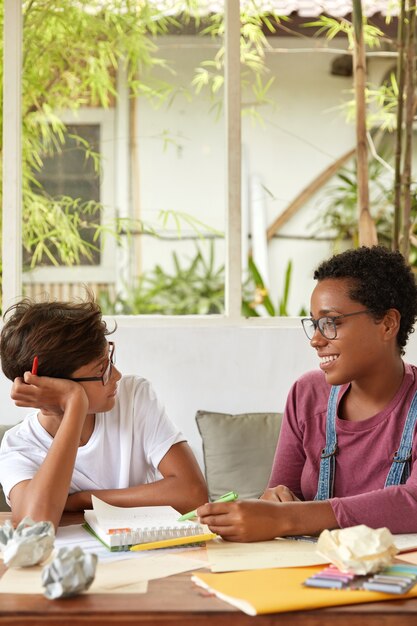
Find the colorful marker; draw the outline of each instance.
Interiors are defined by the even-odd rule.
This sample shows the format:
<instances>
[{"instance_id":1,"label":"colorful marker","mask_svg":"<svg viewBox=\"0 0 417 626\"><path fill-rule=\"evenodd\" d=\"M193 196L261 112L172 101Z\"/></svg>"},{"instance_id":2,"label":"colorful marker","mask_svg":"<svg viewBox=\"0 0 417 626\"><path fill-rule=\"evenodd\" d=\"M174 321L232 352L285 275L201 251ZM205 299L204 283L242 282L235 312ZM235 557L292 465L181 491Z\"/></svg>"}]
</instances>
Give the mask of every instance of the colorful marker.
<instances>
[{"instance_id":1,"label":"colorful marker","mask_svg":"<svg viewBox=\"0 0 417 626\"><path fill-rule=\"evenodd\" d=\"M36 355L33 360L32 368L31 370L31 374L36 375L37 375L38 367L38 358Z\"/></svg>"},{"instance_id":2,"label":"colorful marker","mask_svg":"<svg viewBox=\"0 0 417 626\"><path fill-rule=\"evenodd\" d=\"M390 594L406 594L417 582L417 568L410 565L400 565L394 564L374 574L365 576L357 576L351 573L345 573L338 570L335 566L331 565L308 578L304 583L304 586L334 589L349 589L375 591Z\"/></svg>"},{"instance_id":3,"label":"colorful marker","mask_svg":"<svg viewBox=\"0 0 417 626\"><path fill-rule=\"evenodd\" d=\"M218 499L213 502L228 502L232 501L237 500L239 496L236 492L231 491L226 494L225 494ZM194 517L197 517L197 512L198 511L194 510L180 516L177 521L183 521L191 519Z\"/></svg>"}]
</instances>

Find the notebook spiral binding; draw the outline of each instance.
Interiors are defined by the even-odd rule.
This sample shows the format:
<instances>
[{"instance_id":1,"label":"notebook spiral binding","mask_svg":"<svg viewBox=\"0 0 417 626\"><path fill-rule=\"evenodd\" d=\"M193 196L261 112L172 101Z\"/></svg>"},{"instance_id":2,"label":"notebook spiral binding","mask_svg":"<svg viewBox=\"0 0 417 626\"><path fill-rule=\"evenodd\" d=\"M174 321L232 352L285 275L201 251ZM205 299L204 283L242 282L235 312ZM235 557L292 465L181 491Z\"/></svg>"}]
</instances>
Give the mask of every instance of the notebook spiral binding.
<instances>
[{"instance_id":1,"label":"notebook spiral binding","mask_svg":"<svg viewBox=\"0 0 417 626\"><path fill-rule=\"evenodd\" d=\"M129 531L123 530L118 531L115 535L118 540L118 544L119 551L125 551L129 550L129 546L132 545L156 541L160 541L173 538L187 537L201 534L201 527L198 525L191 526L185 526L150 527L146 529L133 529Z\"/></svg>"}]
</instances>

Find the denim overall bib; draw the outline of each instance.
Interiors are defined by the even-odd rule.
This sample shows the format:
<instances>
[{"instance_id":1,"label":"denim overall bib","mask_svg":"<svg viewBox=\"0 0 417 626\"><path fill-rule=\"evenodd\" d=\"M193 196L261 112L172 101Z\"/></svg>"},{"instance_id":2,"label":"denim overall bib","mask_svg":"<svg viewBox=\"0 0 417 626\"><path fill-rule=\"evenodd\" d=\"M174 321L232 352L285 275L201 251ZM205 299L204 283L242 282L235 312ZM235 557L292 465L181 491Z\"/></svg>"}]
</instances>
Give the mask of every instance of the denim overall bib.
<instances>
[{"instance_id":1,"label":"denim overall bib","mask_svg":"<svg viewBox=\"0 0 417 626\"><path fill-rule=\"evenodd\" d=\"M337 401L340 386L332 386L328 402L326 422L326 447L321 451L319 476L318 483L318 489L314 500L326 500L333 497L333 493L335 469L335 457L337 450L337 441L335 424ZM399 447L394 455L392 464L387 476L384 487L394 486L406 482L410 474L410 470L412 451L412 446L414 427L417 420L417 391L412 400L405 423Z\"/></svg>"}]
</instances>

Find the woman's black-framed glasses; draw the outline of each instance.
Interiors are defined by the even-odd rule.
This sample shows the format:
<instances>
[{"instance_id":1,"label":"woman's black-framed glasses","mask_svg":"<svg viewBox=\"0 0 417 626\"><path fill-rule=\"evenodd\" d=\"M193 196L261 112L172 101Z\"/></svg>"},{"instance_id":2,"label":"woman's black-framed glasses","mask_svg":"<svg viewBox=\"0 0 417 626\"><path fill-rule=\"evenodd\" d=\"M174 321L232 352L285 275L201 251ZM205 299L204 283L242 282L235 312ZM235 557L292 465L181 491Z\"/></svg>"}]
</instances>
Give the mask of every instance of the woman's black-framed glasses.
<instances>
[{"instance_id":1,"label":"woman's black-framed glasses","mask_svg":"<svg viewBox=\"0 0 417 626\"><path fill-rule=\"evenodd\" d=\"M71 378L68 379L77 382L101 381L104 386L109 382L115 360L115 346L114 342L108 342L108 347L109 351L108 358L108 363L105 370L101 376L97 377L85 377Z\"/></svg>"},{"instance_id":2,"label":"woman's black-framed glasses","mask_svg":"<svg viewBox=\"0 0 417 626\"><path fill-rule=\"evenodd\" d=\"M316 320L313 318L303 318L301 321L304 331L308 339L312 340L317 328L325 339L334 340L337 336L337 327L336 320L339 320L343 318L371 312L365 308L364 310L346 314L342 314L334 317L326 316L321 317Z\"/></svg>"}]
</instances>

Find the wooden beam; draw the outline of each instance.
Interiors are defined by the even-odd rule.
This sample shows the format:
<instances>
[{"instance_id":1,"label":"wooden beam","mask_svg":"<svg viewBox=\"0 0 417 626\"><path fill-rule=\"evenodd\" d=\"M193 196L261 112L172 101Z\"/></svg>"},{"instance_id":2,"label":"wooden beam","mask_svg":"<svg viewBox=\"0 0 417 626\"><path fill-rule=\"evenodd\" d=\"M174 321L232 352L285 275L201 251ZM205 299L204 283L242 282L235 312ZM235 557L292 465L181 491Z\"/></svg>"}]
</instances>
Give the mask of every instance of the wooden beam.
<instances>
[{"instance_id":1,"label":"wooden beam","mask_svg":"<svg viewBox=\"0 0 417 626\"><path fill-rule=\"evenodd\" d=\"M2 223L3 227L2 238L2 301L3 311L22 294L22 187L21 108L22 45L23 18L21 2L17 0L4 0L3 59L3 142Z\"/></svg>"},{"instance_id":2,"label":"wooden beam","mask_svg":"<svg viewBox=\"0 0 417 626\"><path fill-rule=\"evenodd\" d=\"M309 185L303 189L287 207L272 223L267 230L267 240L269 241L282 227L329 179L337 173L337 172L344 164L347 161L355 155L356 149L355 147L347 152L338 159L317 176Z\"/></svg>"},{"instance_id":3,"label":"wooden beam","mask_svg":"<svg viewBox=\"0 0 417 626\"><path fill-rule=\"evenodd\" d=\"M225 4L225 86L224 94L226 134L226 248L225 305L226 316L232 319L238 319L241 315L242 288L241 281L241 149L241 97L240 74L240 0L228 0Z\"/></svg>"}]
</instances>

